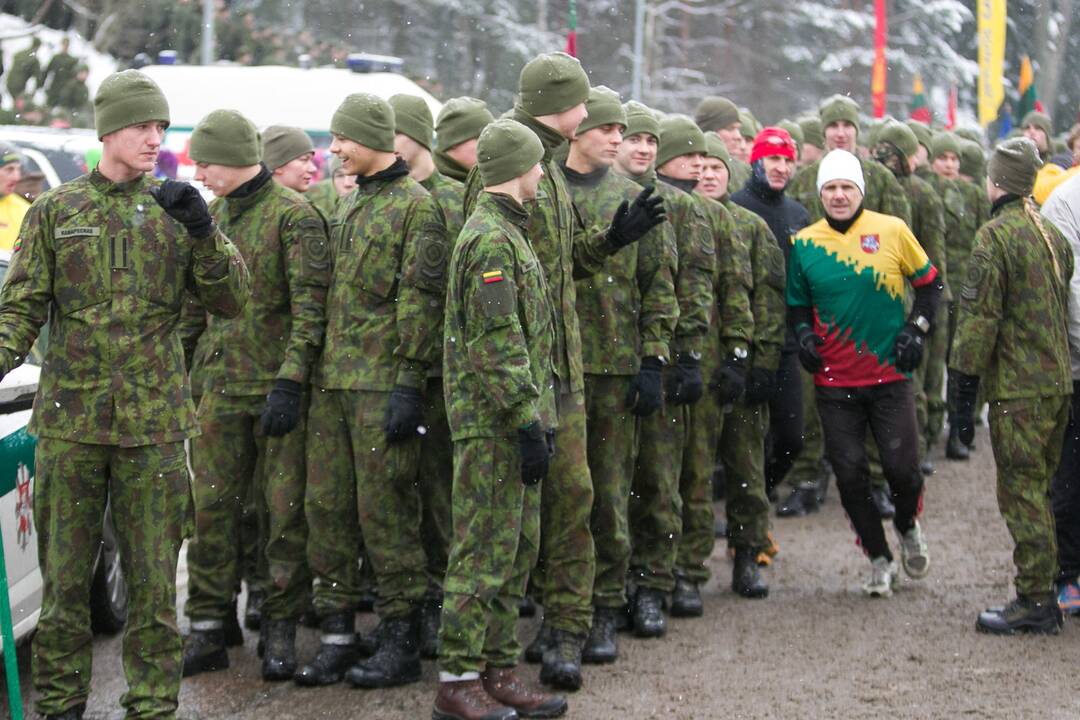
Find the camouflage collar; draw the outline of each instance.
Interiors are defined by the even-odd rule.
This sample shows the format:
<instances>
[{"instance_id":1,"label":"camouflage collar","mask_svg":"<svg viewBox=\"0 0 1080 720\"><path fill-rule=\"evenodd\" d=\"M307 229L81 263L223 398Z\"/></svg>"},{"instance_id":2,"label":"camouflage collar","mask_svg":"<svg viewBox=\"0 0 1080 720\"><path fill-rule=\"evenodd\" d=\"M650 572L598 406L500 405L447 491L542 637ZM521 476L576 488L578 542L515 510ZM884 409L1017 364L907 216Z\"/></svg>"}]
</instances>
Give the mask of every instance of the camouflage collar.
<instances>
[{"instance_id":1,"label":"camouflage collar","mask_svg":"<svg viewBox=\"0 0 1080 720\"><path fill-rule=\"evenodd\" d=\"M523 124L535 133L541 141L544 147L545 153L543 158L545 162L551 160L555 150L568 141L560 133L540 122L534 117L515 105L513 112L513 119Z\"/></svg>"},{"instance_id":2,"label":"camouflage collar","mask_svg":"<svg viewBox=\"0 0 1080 720\"><path fill-rule=\"evenodd\" d=\"M434 158L437 169L441 174L464 183L468 174L468 170L454 159L449 156L442 150L436 150L434 154Z\"/></svg>"},{"instance_id":3,"label":"camouflage collar","mask_svg":"<svg viewBox=\"0 0 1080 720\"><path fill-rule=\"evenodd\" d=\"M258 175L224 198L226 205L230 211L238 213L244 211L257 204L273 190L272 174L264 166Z\"/></svg>"},{"instance_id":4,"label":"camouflage collar","mask_svg":"<svg viewBox=\"0 0 1080 720\"><path fill-rule=\"evenodd\" d=\"M120 195L133 194L143 190L146 186L146 175L142 174L132 180L123 182L115 182L107 178L96 168L90 174L89 178L92 185L100 191L106 194L116 194Z\"/></svg>"},{"instance_id":5,"label":"camouflage collar","mask_svg":"<svg viewBox=\"0 0 1080 720\"><path fill-rule=\"evenodd\" d=\"M1010 193L1002 196L993 203L991 209L991 217L996 217L1000 212L1021 211L1023 208L1022 197L1018 195Z\"/></svg>"},{"instance_id":6,"label":"camouflage collar","mask_svg":"<svg viewBox=\"0 0 1080 720\"><path fill-rule=\"evenodd\" d=\"M524 230L527 226L529 215L527 210L515 199L508 195L500 193L496 193L484 192L485 200L491 204L505 219Z\"/></svg>"}]
</instances>

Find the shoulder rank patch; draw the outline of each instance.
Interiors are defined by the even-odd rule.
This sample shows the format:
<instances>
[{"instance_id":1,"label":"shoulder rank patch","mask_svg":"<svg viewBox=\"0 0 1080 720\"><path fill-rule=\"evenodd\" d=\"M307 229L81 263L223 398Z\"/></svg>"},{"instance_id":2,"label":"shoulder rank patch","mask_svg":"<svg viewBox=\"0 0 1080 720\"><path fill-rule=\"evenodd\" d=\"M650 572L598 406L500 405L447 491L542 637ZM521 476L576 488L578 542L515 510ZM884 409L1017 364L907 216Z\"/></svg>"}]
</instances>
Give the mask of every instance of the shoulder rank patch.
<instances>
[{"instance_id":1,"label":"shoulder rank patch","mask_svg":"<svg viewBox=\"0 0 1080 720\"><path fill-rule=\"evenodd\" d=\"M484 284L489 284L501 282L505 279L501 270L494 270L492 271L484 272L482 275Z\"/></svg>"},{"instance_id":2,"label":"shoulder rank patch","mask_svg":"<svg viewBox=\"0 0 1080 720\"><path fill-rule=\"evenodd\" d=\"M22 247L23 242L21 236L16 239L16 240L12 248L12 254L17 253Z\"/></svg>"}]
</instances>

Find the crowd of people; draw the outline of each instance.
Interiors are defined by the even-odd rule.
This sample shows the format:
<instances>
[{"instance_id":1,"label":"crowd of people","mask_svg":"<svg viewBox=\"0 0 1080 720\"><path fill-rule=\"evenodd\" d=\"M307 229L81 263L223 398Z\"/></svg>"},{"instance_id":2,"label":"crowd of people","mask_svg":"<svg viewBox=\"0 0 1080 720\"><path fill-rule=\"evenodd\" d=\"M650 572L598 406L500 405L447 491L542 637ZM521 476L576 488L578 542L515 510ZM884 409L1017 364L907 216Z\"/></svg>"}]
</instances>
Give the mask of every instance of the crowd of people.
<instances>
[{"instance_id":1,"label":"crowd of people","mask_svg":"<svg viewBox=\"0 0 1080 720\"><path fill-rule=\"evenodd\" d=\"M25 214L0 302L0 374L19 364L48 320L49 341L30 430L37 436L35 506L45 587L32 667L39 712L49 718L81 718L90 687L89 578L108 497L131 595L123 648L128 716L174 717L181 678L229 667L229 648L244 643L237 598L247 584L243 625L258 630L264 680L377 689L419 681L422 658L437 659L440 676L431 714L438 720L559 717L582 684L581 664L617 662L620 631L660 639L670 618L699 617L718 537L732 555L731 591L748 600L768 597L767 568L778 551L770 531L771 498L781 519L816 511L831 477L865 558L865 595L888 598L903 574L917 582L932 573L933 542L920 524L931 450L944 436L949 459L967 459L987 402L1001 513L1015 542L1016 598L977 615L980 632L1058 634L1065 612L1080 612L1080 500L1074 382L1080 379L1080 283L1072 279L1080 244L1080 178L1053 162L1050 119L1037 112L987 154L981 139L893 120L864 127L859 106L844 95L826 98L814 114L764 127L728 98L705 97L692 117L645 106L591 83L576 58L549 52L523 66L515 106L498 119L477 98L451 98L436 118L419 96L351 94L330 119L332 161L319 184L312 139L298 127L257 128L236 110L214 110L194 127L188 153L211 204L189 183L152 177L170 115L166 97L137 69L108 76L93 101L102 158L89 174L42 194ZM177 557L187 537L190 633L181 639L175 620ZM516 618L543 610L539 631L524 650L517 641ZM297 658L296 633L301 623L319 627L315 656ZM380 617L372 634L357 633L356 613L366 605ZM540 665L541 690L520 679L520 658ZM715 489L724 494L726 518L714 519Z\"/></svg>"}]
</instances>

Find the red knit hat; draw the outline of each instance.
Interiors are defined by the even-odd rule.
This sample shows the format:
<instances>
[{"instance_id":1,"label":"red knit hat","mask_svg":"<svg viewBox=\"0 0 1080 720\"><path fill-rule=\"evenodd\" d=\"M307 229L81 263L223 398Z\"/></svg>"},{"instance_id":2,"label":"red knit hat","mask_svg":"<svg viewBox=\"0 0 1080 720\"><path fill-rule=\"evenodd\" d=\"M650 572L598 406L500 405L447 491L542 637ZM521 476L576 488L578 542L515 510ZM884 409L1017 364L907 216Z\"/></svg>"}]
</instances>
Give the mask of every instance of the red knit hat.
<instances>
[{"instance_id":1,"label":"red knit hat","mask_svg":"<svg viewBox=\"0 0 1080 720\"><path fill-rule=\"evenodd\" d=\"M765 157L777 155L785 157L795 162L797 155L797 147L795 142L787 131L778 127L766 127L755 137L750 158L751 163Z\"/></svg>"}]
</instances>

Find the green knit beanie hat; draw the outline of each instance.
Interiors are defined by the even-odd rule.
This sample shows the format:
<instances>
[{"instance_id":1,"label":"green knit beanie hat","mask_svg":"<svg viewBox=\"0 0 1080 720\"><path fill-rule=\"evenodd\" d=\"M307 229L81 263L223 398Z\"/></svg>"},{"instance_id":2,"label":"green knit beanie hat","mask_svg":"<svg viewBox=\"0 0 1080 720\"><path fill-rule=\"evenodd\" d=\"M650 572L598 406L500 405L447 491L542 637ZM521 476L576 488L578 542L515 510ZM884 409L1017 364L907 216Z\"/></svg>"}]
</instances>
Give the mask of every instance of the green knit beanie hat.
<instances>
[{"instance_id":1,"label":"green knit beanie hat","mask_svg":"<svg viewBox=\"0 0 1080 720\"><path fill-rule=\"evenodd\" d=\"M627 122L626 130L624 132L624 137L640 134L650 134L658 139L660 135L659 123L653 111L642 103L635 101L628 101L624 106Z\"/></svg>"},{"instance_id":2,"label":"green knit beanie hat","mask_svg":"<svg viewBox=\"0 0 1080 720\"><path fill-rule=\"evenodd\" d=\"M918 150L919 142L913 131L905 124L894 120L884 123L877 131L875 143L890 143L908 158L915 156Z\"/></svg>"},{"instance_id":3,"label":"green knit beanie hat","mask_svg":"<svg viewBox=\"0 0 1080 720\"><path fill-rule=\"evenodd\" d=\"M261 144L259 132L251 121L235 110L219 109L211 112L196 125L190 137L189 157L196 162L236 167L245 167L258 164L261 158Z\"/></svg>"},{"instance_id":4,"label":"green knit beanie hat","mask_svg":"<svg viewBox=\"0 0 1080 720\"><path fill-rule=\"evenodd\" d=\"M952 152L959 158L961 154L959 138L951 132L943 131L934 134L931 148L930 159L935 160L942 156L946 152Z\"/></svg>"},{"instance_id":5,"label":"green knit beanie hat","mask_svg":"<svg viewBox=\"0 0 1080 720\"><path fill-rule=\"evenodd\" d=\"M375 95L368 93L355 93L347 96L335 112L330 123L330 129L332 133L346 138L373 150L385 152L393 152L393 142L395 131L395 119L394 112L389 103Z\"/></svg>"},{"instance_id":6,"label":"green knit beanie hat","mask_svg":"<svg viewBox=\"0 0 1080 720\"><path fill-rule=\"evenodd\" d=\"M14 163L21 163L21 157L17 149L13 146L5 142L0 142L0 167L2 167Z\"/></svg>"},{"instance_id":7,"label":"green knit beanie hat","mask_svg":"<svg viewBox=\"0 0 1080 720\"><path fill-rule=\"evenodd\" d=\"M491 123L481 132L477 147L478 167L483 185L487 187L500 184L523 175L539 162L544 157L544 147L535 133L519 122L509 119L501 119Z\"/></svg>"},{"instance_id":8,"label":"green knit beanie hat","mask_svg":"<svg viewBox=\"0 0 1080 720\"><path fill-rule=\"evenodd\" d=\"M927 149L928 154L932 153L934 134L931 128L926 124L916 120L908 120L905 124L909 127L915 135L920 145Z\"/></svg>"},{"instance_id":9,"label":"green knit beanie hat","mask_svg":"<svg viewBox=\"0 0 1080 720\"><path fill-rule=\"evenodd\" d=\"M404 94L396 94L388 100L394 112L395 122L395 133L401 133L412 139L430 151L433 144L434 123L430 109L425 101L419 96Z\"/></svg>"},{"instance_id":10,"label":"green knit beanie hat","mask_svg":"<svg viewBox=\"0 0 1080 720\"><path fill-rule=\"evenodd\" d=\"M669 161L682 155L706 152L706 144L705 135L689 116L677 114L667 115L659 124L659 142L655 166L659 168Z\"/></svg>"},{"instance_id":11,"label":"green knit beanie hat","mask_svg":"<svg viewBox=\"0 0 1080 720\"><path fill-rule=\"evenodd\" d=\"M960 143L961 154L960 155L960 173L974 178L981 178L985 171L986 160L982 146L978 143L965 138Z\"/></svg>"},{"instance_id":12,"label":"green knit beanie hat","mask_svg":"<svg viewBox=\"0 0 1080 720\"><path fill-rule=\"evenodd\" d=\"M1044 112L1036 111L1032 111L1023 117L1020 127L1022 129L1032 125L1043 130L1046 135L1048 142L1052 140L1053 131L1051 117Z\"/></svg>"},{"instance_id":13,"label":"green knit beanie hat","mask_svg":"<svg viewBox=\"0 0 1080 720\"><path fill-rule=\"evenodd\" d=\"M776 126L786 130L800 149L804 143L804 134L801 126L797 123L787 119L779 121Z\"/></svg>"},{"instance_id":14,"label":"green knit beanie hat","mask_svg":"<svg viewBox=\"0 0 1080 720\"><path fill-rule=\"evenodd\" d=\"M262 154L263 162L269 170L274 170L301 156L314 151L312 140L305 131L298 127L282 126L275 125L266 128L262 134Z\"/></svg>"},{"instance_id":15,"label":"green knit beanie hat","mask_svg":"<svg viewBox=\"0 0 1080 720\"><path fill-rule=\"evenodd\" d=\"M1037 172L1043 165L1035 142L1025 136L1004 141L992 152L988 165L988 174L992 182L998 187L1007 192L1022 196L1030 195L1034 187Z\"/></svg>"},{"instance_id":16,"label":"green knit beanie hat","mask_svg":"<svg viewBox=\"0 0 1080 720\"><path fill-rule=\"evenodd\" d=\"M588 77L577 59L563 52L554 52L541 55L529 61L522 69L519 80L518 103L522 110L534 117L562 112L587 101L590 87Z\"/></svg>"},{"instance_id":17,"label":"green knit beanie hat","mask_svg":"<svg viewBox=\"0 0 1080 720\"><path fill-rule=\"evenodd\" d=\"M137 70L126 70L109 75L101 84L94 98L95 125L98 139L102 139L105 135L135 124L150 121L162 121L169 125L170 114L167 100L158 85L148 76Z\"/></svg>"},{"instance_id":18,"label":"green knit beanie hat","mask_svg":"<svg viewBox=\"0 0 1080 720\"><path fill-rule=\"evenodd\" d=\"M963 139L971 141L981 145L983 138L983 133L979 130L968 127L953 130L954 134Z\"/></svg>"},{"instance_id":19,"label":"green knit beanie hat","mask_svg":"<svg viewBox=\"0 0 1080 720\"><path fill-rule=\"evenodd\" d=\"M723 162L730 172L731 162L731 158L724 141L714 132L705 132L706 146L705 157L718 159Z\"/></svg>"},{"instance_id":20,"label":"green knit beanie hat","mask_svg":"<svg viewBox=\"0 0 1080 720\"><path fill-rule=\"evenodd\" d=\"M444 151L479 136L484 127L495 120L492 113L488 110L484 101L471 97L463 96L447 101L440 112L435 126L438 148Z\"/></svg>"},{"instance_id":21,"label":"green knit beanie hat","mask_svg":"<svg viewBox=\"0 0 1080 720\"><path fill-rule=\"evenodd\" d=\"M812 115L801 117L797 122L802 130L804 143L823 149L825 145L822 123L819 117Z\"/></svg>"},{"instance_id":22,"label":"green knit beanie hat","mask_svg":"<svg viewBox=\"0 0 1080 720\"><path fill-rule=\"evenodd\" d=\"M760 125L754 116L748 110L742 110L740 113L740 134L748 140L753 141L761 129Z\"/></svg>"},{"instance_id":23,"label":"green knit beanie hat","mask_svg":"<svg viewBox=\"0 0 1080 720\"><path fill-rule=\"evenodd\" d=\"M591 89L586 105L588 116L577 128L577 133L580 134L598 127L611 124L616 124L626 127L627 123L627 118L618 93L604 86L598 86Z\"/></svg>"},{"instance_id":24,"label":"green knit beanie hat","mask_svg":"<svg viewBox=\"0 0 1080 720\"><path fill-rule=\"evenodd\" d=\"M842 120L849 122L855 126L858 131L860 127L859 106L855 101L845 95L833 95L821 104L819 111L823 130L833 123Z\"/></svg>"},{"instance_id":25,"label":"green knit beanie hat","mask_svg":"<svg viewBox=\"0 0 1080 720\"><path fill-rule=\"evenodd\" d=\"M702 100L695 111L694 118L695 123L705 132L723 130L728 128L735 123L741 121L738 107L729 99L717 96L709 96Z\"/></svg>"}]
</instances>

